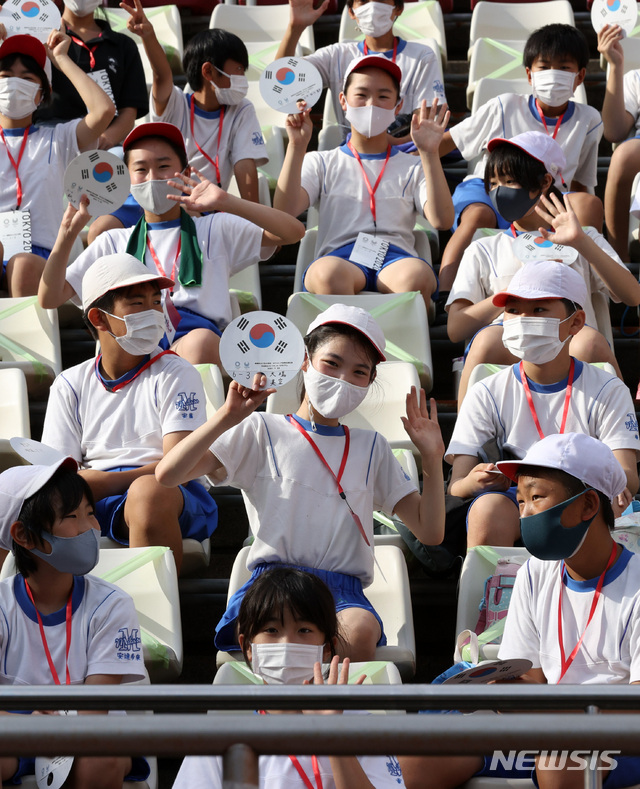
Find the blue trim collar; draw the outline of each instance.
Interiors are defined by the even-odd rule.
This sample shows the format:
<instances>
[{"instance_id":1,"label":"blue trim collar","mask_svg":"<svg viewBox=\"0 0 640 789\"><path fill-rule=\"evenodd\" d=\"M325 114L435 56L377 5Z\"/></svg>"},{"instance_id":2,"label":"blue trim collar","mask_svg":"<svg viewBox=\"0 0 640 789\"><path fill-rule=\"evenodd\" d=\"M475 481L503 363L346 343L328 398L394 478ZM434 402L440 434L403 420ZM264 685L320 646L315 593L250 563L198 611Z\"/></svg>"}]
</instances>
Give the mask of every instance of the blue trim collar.
<instances>
[{"instance_id":1,"label":"blue trim collar","mask_svg":"<svg viewBox=\"0 0 640 789\"><path fill-rule=\"evenodd\" d=\"M148 363L151 357L147 353L140 363L119 378L114 380L104 378L100 372L99 365L101 358L101 354L96 360L94 367L95 373L97 377L102 384L108 391L112 391L116 387L129 382L134 379L142 367Z\"/></svg>"},{"instance_id":2,"label":"blue trim collar","mask_svg":"<svg viewBox=\"0 0 640 789\"><path fill-rule=\"evenodd\" d=\"M177 228L181 227L181 218L159 222L151 223L147 222L147 228L150 230L159 230L166 229Z\"/></svg>"},{"instance_id":3,"label":"blue trim collar","mask_svg":"<svg viewBox=\"0 0 640 789\"><path fill-rule=\"evenodd\" d=\"M570 100L562 118L561 126L568 122L572 117L575 111L575 101ZM529 109L535 119L538 123L542 123L541 116L537 109L534 95L529 95ZM545 120L549 129L553 129L557 121L557 117L549 118L545 116Z\"/></svg>"},{"instance_id":4,"label":"blue trim collar","mask_svg":"<svg viewBox=\"0 0 640 789\"><path fill-rule=\"evenodd\" d=\"M20 128L3 128L3 132L5 136L14 137L21 137L24 135L25 127ZM37 126L32 123L29 127L29 135L39 130Z\"/></svg>"},{"instance_id":5,"label":"blue trim collar","mask_svg":"<svg viewBox=\"0 0 640 789\"><path fill-rule=\"evenodd\" d=\"M396 36L398 42L396 50L396 55L400 54L406 46L407 42L398 36ZM390 59L393 57L393 48L383 52L369 52L369 55L377 55L386 57ZM364 56L364 40L358 43L357 47L360 53Z\"/></svg>"},{"instance_id":6,"label":"blue trim collar","mask_svg":"<svg viewBox=\"0 0 640 789\"><path fill-rule=\"evenodd\" d=\"M316 424L316 429L314 432L310 421L305 420L294 414L291 414L292 418L302 426L308 433L316 433L317 435L328 436L345 436L345 431L343 425L331 426Z\"/></svg>"},{"instance_id":7,"label":"blue trim collar","mask_svg":"<svg viewBox=\"0 0 640 789\"><path fill-rule=\"evenodd\" d=\"M612 567L606 573L603 587L606 586L616 580L626 568L633 554L624 546L622 552ZM595 591L600 576L582 581L578 581L572 578L568 573L565 566L563 577L563 582L567 588L573 591L582 593Z\"/></svg>"},{"instance_id":8,"label":"blue trim collar","mask_svg":"<svg viewBox=\"0 0 640 789\"><path fill-rule=\"evenodd\" d=\"M190 106L193 101L195 107L194 111L194 115L206 119L210 120L219 119L221 110L220 109L212 111L206 111L200 108L196 105L192 94L187 94L187 99Z\"/></svg>"},{"instance_id":9,"label":"blue trim collar","mask_svg":"<svg viewBox=\"0 0 640 789\"><path fill-rule=\"evenodd\" d=\"M545 394L551 394L566 390L568 382L568 376L558 382L546 385L537 383L528 378L530 391ZM575 363L574 376L574 383L578 380L583 370L583 362L574 358ZM519 383L522 383L520 375L519 362L512 366L513 373Z\"/></svg>"},{"instance_id":10,"label":"blue trim collar","mask_svg":"<svg viewBox=\"0 0 640 789\"><path fill-rule=\"evenodd\" d=\"M387 155L386 149L385 151L377 154L366 154L358 152L361 160L385 160ZM346 154L352 158L356 158L353 153L346 143L340 146L340 151ZM391 150L390 158L396 155L400 152L396 146L393 146Z\"/></svg>"},{"instance_id":11,"label":"blue trim collar","mask_svg":"<svg viewBox=\"0 0 640 789\"><path fill-rule=\"evenodd\" d=\"M21 574L17 574L14 579L14 591L15 597L24 614L34 623L38 622L35 608L31 602L26 591L24 578ZM84 576L73 576L72 601L72 614L75 613L83 599L85 586L85 581ZM51 614L41 614L41 619L44 626L55 626L64 623L66 618L66 604L61 609Z\"/></svg>"}]
</instances>

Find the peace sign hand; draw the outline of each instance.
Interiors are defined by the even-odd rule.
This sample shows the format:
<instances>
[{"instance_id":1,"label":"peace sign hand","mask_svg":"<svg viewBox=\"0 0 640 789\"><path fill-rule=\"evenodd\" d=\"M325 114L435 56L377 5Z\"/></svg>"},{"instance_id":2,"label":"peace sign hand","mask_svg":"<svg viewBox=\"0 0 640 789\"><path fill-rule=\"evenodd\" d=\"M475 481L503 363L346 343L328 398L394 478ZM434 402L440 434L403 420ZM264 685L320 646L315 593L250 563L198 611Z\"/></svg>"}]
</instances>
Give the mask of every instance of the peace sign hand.
<instances>
[{"instance_id":1,"label":"peace sign hand","mask_svg":"<svg viewBox=\"0 0 640 789\"><path fill-rule=\"evenodd\" d=\"M143 39L147 38L154 34L154 30L152 25L146 16L142 5L141 0L131 0L133 7L126 2L121 2L119 6L130 14L129 19L127 21L127 29L138 36Z\"/></svg>"}]
</instances>

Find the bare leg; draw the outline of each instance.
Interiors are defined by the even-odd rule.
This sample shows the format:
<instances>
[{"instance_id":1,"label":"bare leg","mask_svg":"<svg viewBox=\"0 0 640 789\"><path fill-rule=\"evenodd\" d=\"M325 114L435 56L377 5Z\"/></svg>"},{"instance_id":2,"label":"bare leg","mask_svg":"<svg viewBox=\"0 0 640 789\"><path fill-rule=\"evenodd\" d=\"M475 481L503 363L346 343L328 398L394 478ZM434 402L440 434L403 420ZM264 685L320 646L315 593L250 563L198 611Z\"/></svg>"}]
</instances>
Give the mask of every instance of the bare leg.
<instances>
[{"instance_id":1,"label":"bare leg","mask_svg":"<svg viewBox=\"0 0 640 789\"><path fill-rule=\"evenodd\" d=\"M502 325L487 326L475 336L463 368L458 393L458 408L459 410L467 392L470 377L473 370L478 364L498 364L505 365L512 364L518 361L505 347L502 342Z\"/></svg>"},{"instance_id":2,"label":"bare leg","mask_svg":"<svg viewBox=\"0 0 640 789\"><path fill-rule=\"evenodd\" d=\"M423 297L427 311L429 310L432 295L437 289L437 280L432 268L424 261L418 258L404 258L394 262L383 269L378 276L378 291L382 293L404 293L414 291L420 291Z\"/></svg>"},{"instance_id":3,"label":"bare leg","mask_svg":"<svg viewBox=\"0 0 640 789\"><path fill-rule=\"evenodd\" d=\"M640 140L629 140L616 148L612 155L607 177L604 200L604 210L609 242L624 262L629 262L628 236L629 224L629 213L631 198L631 190L635 176L640 169Z\"/></svg>"},{"instance_id":4,"label":"bare leg","mask_svg":"<svg viewBox=\"0 0 640 789\"><path fill-rule=\"evenodd\" d=\"M598 232L602 232L604 217L604 207L601 200L598 197L587 192L572 192L570 198L571 205L576 214L581 225L594 227Z\"/></svg>"},{"instance_id":5,"label":"bare leg","mask_svg":"<svg viewBox=\"0 0 640 789\"><path fill-rule=\"evenodd\" d=\"M326 256L316 260L309 268L304 279L304 285L310 293L324 294L353 295L358 294L365 288L366 280L364 273L354 264L344 259L332 256Z\"/></svg>"},{"instance_id":6,"label":"bare leg","mask_svg":"<svg viewBox=\"0 0 640 789\"><path fill-rule=\"evenodd\" d=\"M536 758L536 776L540 789L582 789L584 785L584 769L580 769L583 763L567 758L563 766L564 756L558 755L554 757L550 756L545 757L541 755ZM603 782L605 781L609 770L603 769L601 773Z\"/></svg>"},{"instance_id":7,"label":"bare leg","mask_svg":"<svg viewBox=\"0 0 640 789\"><path fill-rule=\"evenodd\" d=\"M130 757L79 757L75 759L69 779L64 783L72 789L85 789L89 787L93 789L121 789L125 776L130 772L132 762Z\"/></svg>"},{"instance_id":8,"label":"bare leg","mask_svg":"<svg viewBox=\"0 0 640 789\"><path fill-rule=\"evenodd\" d=\"M39 282L46 262L41 256L30 253L19 253L9 259L6 270L6 278L9 295L14 298L37 295Z\"/></svg>"},{"instance_id":9,"label":"bare leg","mask_svg":"<svg viewBox=\"0 0 640 789\"><path fill-rule=\"evenodd\" d=\"M584 362L591 363L608 363L613 366L617 376L622 380L622 374L612 349L603 335L598 331L588 326L584 326L570 341L570 346L571 355Z\"/></svg>"},{"instance_id":10,"label":"bare leg","mask_svg":"<svg viewBox=\"0 0 640 789\"><path fill-rule=\"evenodd\" d=\"M352 662L364 662L374 659L376 645L381 635L380 625L372 613L362 608L352 607L343 610L337 613L341 636L338 645L338 651L341 657L349 657Z\"/></svg>"},{"instance_id":11,"label":"bare leg","mask_svg":"<svg viewBox=\"0 0 640 789\"><path fill-rule=\"evenodd\" d=\"M490 493L480 497L472 503L468 511L468 524L467 545L468 549L478 545L513 546L520 535L519 510L512 500L503 495Z\"/></svg>"},{"instance_id":12,"label":"bare leg","mask_svg":"<svg viewBox=\"0 0 640 789\"><path fill-rule=\"evenodd\" d=\"M2 757L0 760L0 780L7 781L13 777L18 767L18 759L13 757Z\"/></svg>"},{"instance_id":13,"label":"bare leg","mask_svg":"<svg viewBox=\"0 0 640 789\"><path fill-rule=\"evenodd\" d=\"M210 330L203 328L198 329L194 329L173 343L170 349L194 365L201 364L220 364L219 347L220 341L220 337Z\"/></svg>"},{"instance_id":14,"label":"bare leg","mask_svg":"<svg viewBox=\"0 0 640 789\"><path fill-rule=\"evenodd\" d=\"M96 218L91 224L88 231L88 244L92 243L99 235L108 230L115 229L121 229L124 227L121 221L115 217L110 215L106 215L101 217Z\"/></svg>"},{"instance_id":15,"label":"bare leg","mask_svg":"<svg viewBox=\"0 0 640 789\"><path fill-rule=\"evenodd\" d=\"M490 207L482 203L473 203L466 207L461 214L459 223L443 252L439 274L440 287L441 291L450 291L461 260L464 252L471 242L474 234L480 228L495 228L497 224L495 214Z\"/></svg>"},{"instance_id":16,"label":"bare leg","mask_svg":"<svg viewBox=\"0 0 640 789\"><path fill-rule=\"evenodd\" d=\"M464 783L483 767L483 758L474 756L468 757L461 756L451 757L417 756L413 757L401 756L399 760L403 775L405 786L409 789L454 789Z\"/></svg>"}]
</instances>

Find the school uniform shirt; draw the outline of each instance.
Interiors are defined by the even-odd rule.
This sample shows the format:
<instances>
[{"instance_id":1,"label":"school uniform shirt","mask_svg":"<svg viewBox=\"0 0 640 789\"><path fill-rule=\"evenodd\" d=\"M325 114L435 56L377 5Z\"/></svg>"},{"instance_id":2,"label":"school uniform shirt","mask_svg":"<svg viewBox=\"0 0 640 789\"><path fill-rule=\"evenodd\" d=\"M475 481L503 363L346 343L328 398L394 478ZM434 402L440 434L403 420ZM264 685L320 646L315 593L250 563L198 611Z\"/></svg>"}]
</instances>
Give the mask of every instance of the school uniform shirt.
<instances>
[{"instance_id":1,"label":"school uniform shirt","mask_svg":"<svg viewBox=\"0 0 640 789\"><path fill-rule=\"evenodd\" d=\"M451 136L463 157L469 161L483 153L483 158L476 164L471 177L484 178L487 143L493 138L498 137L509 139L527 131L545 132L545 128L537 109L534 96L506 93L488 101L462 122L451 128ZM565 154L566 166L561 175L568 187L574 179L585 187L595 187L597 180L597 159L598 145L603 133L603 127L600 114L594 107L570 101L561 121L560 127L555 138ZM547 132L553 136L558 118L546 118ZM555 184L560 188L562 183L558 177Z\"/></svg>"},{"instance_id":2,"label":"school uniform shirt","mask_svg":"<svg viewBox=\"0 0 640 789\"><path fill-rule=\"evenodd\" d=\"M461 407L445 457L446 462L452 463L455 455L477 456L483 445L496 438L501 449L517 459L523 458L529 448L540 440L520 377L520 367L518 363L474 384L469 390ZM605 443L611 450L626 449L640 450L637 421L629 390L619 378L594 366L575 359L574 378L565 431L587 434ZM563 415L567 378L554 384L542 385L529 380L530 392L542 431L545 436L559 432Z\"/></svg>"},{"instance_id":3,"label":"school uniform shirt","mask_svg":"<svg viewBox=\"0 0 640 789\"><path fill-rule=\"evenodd\" d=\"M531 557L517 573L499 653L501 659L523 658L531 660L534 668L541 668L549 684L626 684L640 681L640 592L638 586L640 570L640 557L625 548L613 566L606 573L601 595L579 651L561 681L562 668L558 632L559 593L562 593L562 627L565 656L569 656L583 633L599 578L577 581L570 577L560 561L544 561Z\"/></svg>"},{"instance_id":4,"label":"school uniform shirt","mask_svg":"<svg viewBox=\"0 0 640 789\"><path fill-rule=\"evenodd\" d=\"M72 686L82 684L88 676L101 674L120 675L123 683L147 679L138 619L131 597L119 588L95 576L74 576L72 595L72 623L68 667ZM19 574L0 581L0 685L53 685L54 681L46 658L35 609L28 596L23 576ZM64 684L66 675L66 604L58 611L41 617L50 654L60 681Z\"/></svg>"},{"instance_id":5,"label":"school uniform shirt","mask_svg":"<svg viewBox=\"0 0 640 789\"><path fill-rule=\"evenodd\" d=\"M634 69L625 73L623 82L624 100L625 110L631 114L634 119L634 127L636 135L640 132L640 70Z\"/></svg>"},{"instance_id":6,"label":"school uniform shirt","mask_svg":"<svg viewBox=\"0 0 640 789\"><path fill-rule=\"evenodd\" d=\"M256 537L250 549L247 565L250 570L264 562L284 562L357 576L365 586L373 581L373 510L381 510L390 515L399 501L416 489L394 456L386 440L375 431L350 429L350 450L341 482L349 504L359 516L371 546L367 545L338 490L335 479L323 465L305 438L282 414L254 413L216 440L209 449L225 467L228 476L216 485L230 485L242 489L252 534ZM308 421L298 420L321 451L334 474L338 474L345 446L344 427L318 426L314 433Z\"/></svg>"},{"instance_id":7,"label":"school uniform shirt","mask_svg":"<svg viewBox=\"0 0 640 789\"><path fill-rule=\"evenodd\" d=\"M166 275L174 279L175 285L172 297L175 307L185 307L216 322L222 328L232 320L229 296L229 277L254 263L270 257L276 247L270 246L262 247L262 229L246 220L227 213L220 212L203 217L194 218L198 242L202 253L202 282L200 287L185 287L178 280L180 260L173 269L180 240L180 219L165 222L148 224L148 236ZM91 264L103 256L126 251L127 244L134 227L107 231L101 235L67 268L66 279L75 291L74 303L81 306L82 279ZM153 271L158 269L147 246L144 263Z\"/></svg>"},{"instance_id":8,"label":"school uniform shirt","mask_svg":"<svg viewBox=\"0 0 640 789\"><path fill-rule=\"evenodd\" d=\"M402 73L400 98L403 102L400 113L410 113L421 106L422 99L426 100L429 107L436 97L441 106L446 100L442 72L439 58L431 47L417 42L410 42L397 38L396 62ZM335 115L339 125L343 126L345 138L350 128L339 101L339 96L343 89L346 71L352 60L364 56L364 42L347 41L333 44L319 49L304 58L317 68L322 77L323 87L330 88ZM382 53L369 53L393 59L393 49Z\"/></svg>"},{"instance_id":9,"label":"school uniform shirt","mask_svg":"<svg viewBox=\"0 0 640 789\"><path fill-rule=\"evenodd\" d=\"M200 375L192 365L172 352L162 354L158 348L150 358L118 380L109 382L117 391L106 388L96 368L97 362L92 359L66 370L57 377L51 387L42 436L42 442L74 458L82 467L104 471L116 467L138 467L158 461L163 457L162 440L165 435L176 432L194 430L206 421L206 403ZM131 381L119 389L117 384Z\"/></svg>"},{"instance_id":10,"label":"school uniform shirt","mask_svg":"<svg viewBox=\"0 0 640 789\"><path fill-rule=\"evenodd\" d=\"M475 304L507 288L514 274L524 265L514 254L512 250L514 239L511 230L507 229L488 237L476 240L469 245L464 253L447 301L447 307L459 300L466 300ZM616 302L620 301L608 289L604 282L585 257L579 256L569 265L584 278L590 296L599 292ZM590 238L619 265L626 270L625 266L613 248L595 228L588 227L584 230ZM597 329L597 321L591 299L581 307L585 310L587 325ZM501 316L495 320L502 320Z\"/></svg>"},{"instance_id":11,"label":"school uniform shirt","mask_svg":"<svg viewBox=\"0 0 640 789\"><path fill-rule=\"evenodd\" d=\"M76 132L79 119L52 127L29 126L27 141L19 167L19 173L23 194L20 211L29 210L31 215L31 244L51 250L55 242L64 211L63 200L63 180L66 167L79 153ZM25 129L4 129L5 145L0 139L0 213L17 209L17 195L16 172L7 154L7 146L15 162L17 163Z\"/></svg>"},{"instance_id":12,"label":"school uniform shirt","mask_svg":"<svg viewBox=\"0 0 640 789\"><path fill-rule=\"evenodd\" d=\"M222 789L222 757L202 757L192 756L184 758L172 789ZM304 782L289 756L259 756L259 789L304 789ZM396 757L390 756L358 756L357 758L368 779L376 789L401 789L405 786L400 766ZM328 756L318 756L317 760L323 789L335 789L335 781ZM312 787L316 785L310 756L298 756L299 764L311 782ZM342 715L353 715L364 714L358 711L344 711Z\"/></svg>"},{"instance_id":13,"label":"school uniform shirt","mask_svg":"<svg viewBox=\"0 0 640 789\"><path fill-rule=\"evenodd\" d=\"M110 97L118 110L128 107L136 108L136 117L141 118L149 112L149 104L143 65L136 43L126 34L115 32L105 21L95 20L102 33L85 42L85 47L78 43L79 39L66 27L67 35L72 36L68 55L80 68L99 84ZM84 117L87 113L87 108L73 84L60 70L54 68L52 78L52 101L50 105L37 111L36 116L38 121L54 119L64 121Z\"/></svg>"},{"instance_id":14,"label":"school uniform shirt","mask_svg":"<svg viewBox=\"0 0 640 789\"><path fill-rule=\"evenodd\" d=\"M266 147L254 106L247 98L236 105L225 105L221 129L221 110L207 112L195 106L193 134L190 123L190 105L193 100L192 93L185 94L181 89L174 86L163 115L158 115L152 95L150 105L150 120L172 123L181 130L185 142L189 164L202 173L213 183L217 183L215 168L199 149L197 145L215 162L217 154L222 189L228 189L236 163L244 159L254 159L257 167L268 163Z\"/></svg>"},{"instance_id":15,"label":"school uniform shirt","mask_svg":"<svg viewBox=\"0 0 640 789\"><path fill-rule=\"evenodd\" d=\"M374 224L369 195L360 165L347 145L329 151L307 153L302 161L301 186L308 193L310 204L319 209L319 221L315 257L321 257L347 244L355 241L359 232L374 234L407 252L407 256L417 256L414 243L413 230L417 216L422 216L427 197L425 180L420 158L392 148L383 176L375 192L377 229ZM386 162L385 152L380 154L359 154L372 188Z\"/></svg>"}]
</instances>

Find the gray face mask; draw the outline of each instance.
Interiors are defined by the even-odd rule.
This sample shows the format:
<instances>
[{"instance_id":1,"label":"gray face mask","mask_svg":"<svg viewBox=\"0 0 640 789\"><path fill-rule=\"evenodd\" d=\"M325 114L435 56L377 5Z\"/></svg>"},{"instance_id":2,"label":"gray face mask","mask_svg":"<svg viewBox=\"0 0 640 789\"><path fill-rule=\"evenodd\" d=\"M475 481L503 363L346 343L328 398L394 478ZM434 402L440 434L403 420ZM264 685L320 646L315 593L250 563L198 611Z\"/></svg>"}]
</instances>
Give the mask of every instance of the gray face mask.
<instances>
[{"instance_id":1,"label":"gray face mask","mask_svg":"<svg viewBox=\"0 0 640 789\"><path fill-rule=\"evenodd\" d=\"M76 575L84 575L90 572L96 566L99 556L100 534L97 529L91 528L86 531L73 537L66 538L43 532L41 536L52 548L51 553L45 553L39 549L31 548L31 552L45 561L60 572Z\"/></svg>"}]
</instances>

